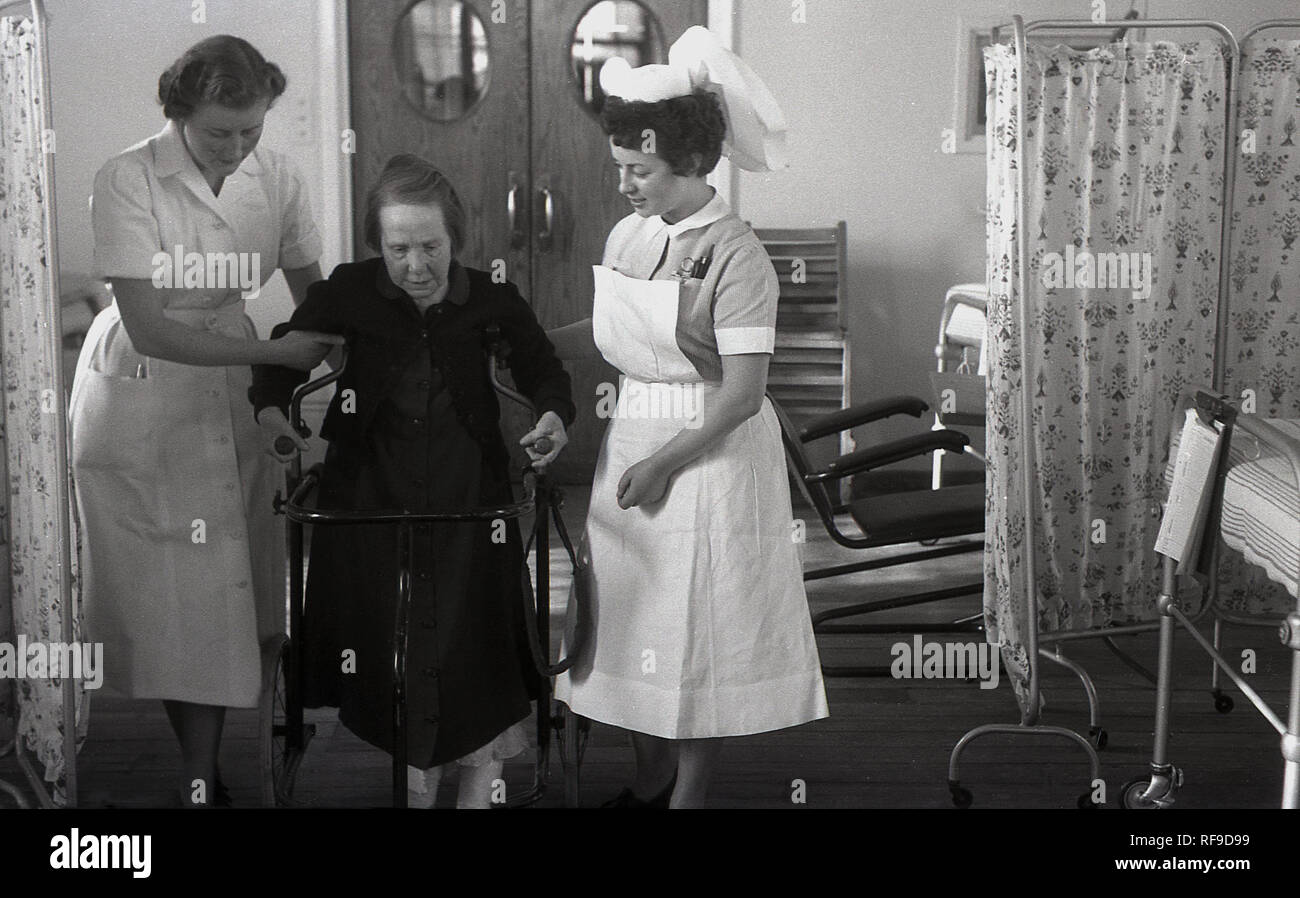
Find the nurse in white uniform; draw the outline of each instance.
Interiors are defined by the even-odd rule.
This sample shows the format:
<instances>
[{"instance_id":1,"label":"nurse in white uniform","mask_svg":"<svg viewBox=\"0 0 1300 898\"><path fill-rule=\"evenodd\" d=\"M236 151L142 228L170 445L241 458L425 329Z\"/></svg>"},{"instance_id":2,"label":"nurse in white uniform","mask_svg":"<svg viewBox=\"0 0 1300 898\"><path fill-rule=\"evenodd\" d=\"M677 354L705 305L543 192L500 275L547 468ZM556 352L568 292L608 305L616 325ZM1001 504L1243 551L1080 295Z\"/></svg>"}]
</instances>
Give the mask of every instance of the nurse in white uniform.
<instances>
[{"instance_id":1,"label":"nurse in white uniform","mask_svg":"<svg viewBox=\"0 0 1300 898\"><path fill-rule=\"evenodd\" d=\"M669 64L630 68L618 58L606 64L600 81L609 98L601 115L624 194L635 210L611 231L595 280L593 317L549 333L562 359L600 354L623 374L597 466L584 540L593 628L586 647L570 672L557 678L556 693L576 714L631 730L637 761L636 780L607 807L690 807L702 805L723 738L789 727L827 716L825 694L792 529L788 482L779 425L764 392L777 314L778 280L761 242L704 180L724 151L736 165L756 171L778 167L784 126L777 104L752 71L702 27L689 29L670 49Z\"/></svg>"},{"instance_id":2,"label":"nurse in white uniform","mask_svg":"<svg viewBox=\"0 0 1300 898\"><path fill-rule=\"evenodd\" d=\"M286 87L282 72L242 39L219 35L194 45L160 77L159 98L168 121L162 132L109 160L96 176L92 206L96 269L110 281L116 301L97 316L81 352L70 404L72 462L82 533L87 638L104 644L105 689L121 696L163 700L182 752L182 804L199 806L225 803L215 768L226 707L256 707L260 691L260 640L282 629L285 569L282 536L270 509L280 470L269 456L246 395L253 363L280 364L310 371L341 338L301 333L260 341L244 309L277 268L284 271L296 304L319 278L320 237L312 219L303 180L285 156L257 147L267 109Z\"/></svg>"}]
</instances>

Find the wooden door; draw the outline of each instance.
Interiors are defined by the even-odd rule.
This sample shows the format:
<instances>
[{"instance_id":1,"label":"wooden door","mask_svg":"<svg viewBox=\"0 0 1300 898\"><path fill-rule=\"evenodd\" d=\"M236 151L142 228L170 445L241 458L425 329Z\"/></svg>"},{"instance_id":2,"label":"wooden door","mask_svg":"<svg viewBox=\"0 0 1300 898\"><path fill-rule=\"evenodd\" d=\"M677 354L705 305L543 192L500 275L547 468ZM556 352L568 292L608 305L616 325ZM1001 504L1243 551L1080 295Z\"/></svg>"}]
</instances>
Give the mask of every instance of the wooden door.
<instances>
[{"instance_id":1,"label":"wooden door","mask_svg":"<svg viewBox=\"0 0 1300 898\"><path fill-rule=\"evenodd\" d=\"M349 4L352 126L357 143L353 171L356 259L375 256L364 244L363 220L367 196L388 158L399 153L415 153L433 162L449 177L468 210L467 240L459 259L471 267L491 269L495 259L506 259L506 276L527 295L531 288L530 249L526 240L529 182L528 31L528 0L466 0L459 4L438 0L371 0ZM512 244L508 202L512 186L516 189L518 235ZM489 67L476 86L466 76L485 55Z\"/></svg>"},{"instance_id":2,"label":"wooden door","mask_svg":"<svg viewBox=\"0 0 1300 898\"><path fill-rule=\"evenodd\" d=\"M607 34L593 41L591 26L578 36L578 25L594 7L604 6L609 18L618 18L616 29L635 47L632 65L667 62L667 48L692 24L707 24L707 0L639 0L639 4L621 3L617 9L587 0L551 0L534 6L531 62L533 142L533 264L532 303L544 326L550 328L585 318L591 315L593 280L591 266L601 262L606 237L614 224L633 210L617 190L617 175L596 114L584 103L595 75L593 67L575 66L574 57L582 55L582 46L609 40ZM617 384L617 370L602 361L565 363L572 377L578 416L556 473L563 481L590 482L606 422L596 417L597 387L602 383ZM551 204L549 231L546 208L547 190ZM611 52L607 45L587 57ZM643 27L647 30L642 40L636 32Z\"/></svg>"},{"instance_id":3,"label":"wooden door","mask_svg":"<svg viewBox=\"0 0 1300 898\"><path fill-rule=\"evenodd\" d=\"M365 198L390 155L412 151L434 162L452 179L469 212L469 229L460 260L471 267L491 268L495 259L506 259L506 274L528 298L543 327L551 328L591 316L593 265L600 263L606 236L615 223L632 210L617 191L617 179L598 120L583 102L583 86L575 72L573 42L578 24L593 9L622 17L644 9L648 29L638 64L666 61L667 48L689 25L706 23L707 0L644 0L607 4L576 0L464 0L482 25L480 34L452 0L379 0L349 4L352 120L356 143L353 175L357 259L375 255L364 244ZM570 432L571 442L553 472L561 482L590 484L605 422L596 417L597 388L603 383L617 384L617 371L603 362L565 362L573 380L578 417ZM503 428L510 446L529 424L521 413L503 403ZM473 62L485 53L489 63L486 79L478 76ZM508 207L513 195L513 229Z\"/></svg>"}]
</instances>

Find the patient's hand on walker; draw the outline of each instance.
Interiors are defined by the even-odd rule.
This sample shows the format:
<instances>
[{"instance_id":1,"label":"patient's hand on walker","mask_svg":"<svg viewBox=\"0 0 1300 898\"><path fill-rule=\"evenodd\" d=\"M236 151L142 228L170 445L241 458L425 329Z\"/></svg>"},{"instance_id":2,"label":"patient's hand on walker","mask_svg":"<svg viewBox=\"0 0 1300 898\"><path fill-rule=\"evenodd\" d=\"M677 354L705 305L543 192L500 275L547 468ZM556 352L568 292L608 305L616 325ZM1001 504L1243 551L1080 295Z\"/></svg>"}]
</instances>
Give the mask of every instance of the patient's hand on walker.
<instances>
[{"instance_id":1,"label":"patient's hand on walker","mask_svg":"<svg viewBox=\"0 0 1300 898\"><path fill-rule=\"evenodd\" d=\"M557 457L568 441L566 430L560 417L552 410L541 415L532 430L520 439L520 445L524 447L535 471L542 472Z\"/></svg>"},{"instance_id":2,"label":"patient's hand on walker","mask_svg":"<svg viewBox=\"0 0 1300 898\"><path fill-rule=\"evenodd\" d=\"M276 450L277 442L288 437L297 451L307 452L310 448L307 442L296 432L280 409L275 407L266 407L258 414L257 419L262 435L265 452L283 464L288 464L294 457L294 450L284 454Z\"/></svg>"},{"instance_id":3,"label":"patient's hand on walker","mask_svg":"<svg viewBox=\"0 0 1300 898\"><path fill-rule=\"evenodd\" d=\"M671 471L666 470L651 456L629 467L620 479L617 490L618 505L624 509L656 503L665 496Z\"/></svg>"}]
</instances>

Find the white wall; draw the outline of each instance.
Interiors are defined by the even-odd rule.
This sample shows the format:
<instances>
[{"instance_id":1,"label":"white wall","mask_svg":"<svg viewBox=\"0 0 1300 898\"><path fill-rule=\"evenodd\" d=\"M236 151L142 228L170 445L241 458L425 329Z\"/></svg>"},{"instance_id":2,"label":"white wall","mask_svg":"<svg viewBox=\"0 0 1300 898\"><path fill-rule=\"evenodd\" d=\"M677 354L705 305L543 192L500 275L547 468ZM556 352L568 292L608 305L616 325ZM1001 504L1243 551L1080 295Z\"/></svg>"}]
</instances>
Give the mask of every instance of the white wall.
<instances>
[{"instance_id":1,"label":"white wall","mask_svg":"<svg viewBox=\"0 0 1300 898\"><path fill-rule=\"evenodd\" d=\"M815 226L846 220L851 303L846 319L853 346L853 392L859 400L906 392L928 397L940 309L945 290L955 283L984 280L984 156L943 154L940 135L953 124L959 21L962 16L1004 21L1018 13L1028 21L1047 18L1089 18L1093 7L1089 0L961 0L805 0L806 24L792 22L793 4L787 0L736 0L736 48L769 85L789 121L790 169L772 174L739 173L739 212L758 226ZM1297 0L1139 0L1137 7L1143 18L1217 18L1240 39L1251 25L1267 19L1300 16ZM892 438L916 430L913 422L859 432L862 437ZM1209 37L1209 32L1152 32L1146 39ZM1109 18L1122 18L1130 4L1115 0L1107 3Z\"/></svg>"},{"instance_id":2,"label":"white wall","mask_svg":"<svg viewBox=\"0 0 1300 898\"><path fill-rule=\"evenodd\" d=\"M263 144L290 154L307 178L318 223L325 239L324 271L345 258L347 216L341 212L340 166L333 94L340 69L320 63L322 39L329 36L333 4L316 0L210 0L202 5L207 22L193 22L195 5L187 0L45 0L50 20L50 56L56 143L56 201L61 271L65 276L92 272L93 242L88 204L96 171L110 156L160 131L166 122L156 98L158 76L193 43L211 35L227 33L245 38L286 73L288 88L267 117ZM292 306L281 276L277 274L257 300L249 302L249 312L263 335L275 323L288 317Z\"/></svg>"}]
</instances>

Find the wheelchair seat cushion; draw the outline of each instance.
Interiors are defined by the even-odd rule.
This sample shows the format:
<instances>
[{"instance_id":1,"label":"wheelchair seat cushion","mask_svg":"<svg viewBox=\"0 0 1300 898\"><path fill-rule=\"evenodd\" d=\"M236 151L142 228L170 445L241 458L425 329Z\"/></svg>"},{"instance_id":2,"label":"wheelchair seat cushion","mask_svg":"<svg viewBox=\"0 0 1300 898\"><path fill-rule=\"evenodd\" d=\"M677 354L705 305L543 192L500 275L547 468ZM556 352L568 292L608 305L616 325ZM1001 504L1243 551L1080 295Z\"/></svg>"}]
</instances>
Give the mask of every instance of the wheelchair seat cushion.
<instances>
[{"instance_id":1,"label":"wheelchair seat cushion","mask_svg":"<svg viewBox=\"0 0 1300 898\"><path fill-rule=\"evenodd\" d=\"M867 497L853 501L849 507L853 519L867 537L887 543L906 542L979 533L985 529L985 488L983 482L930 490L918 490Z\"/></svg>"}]
</instances>

